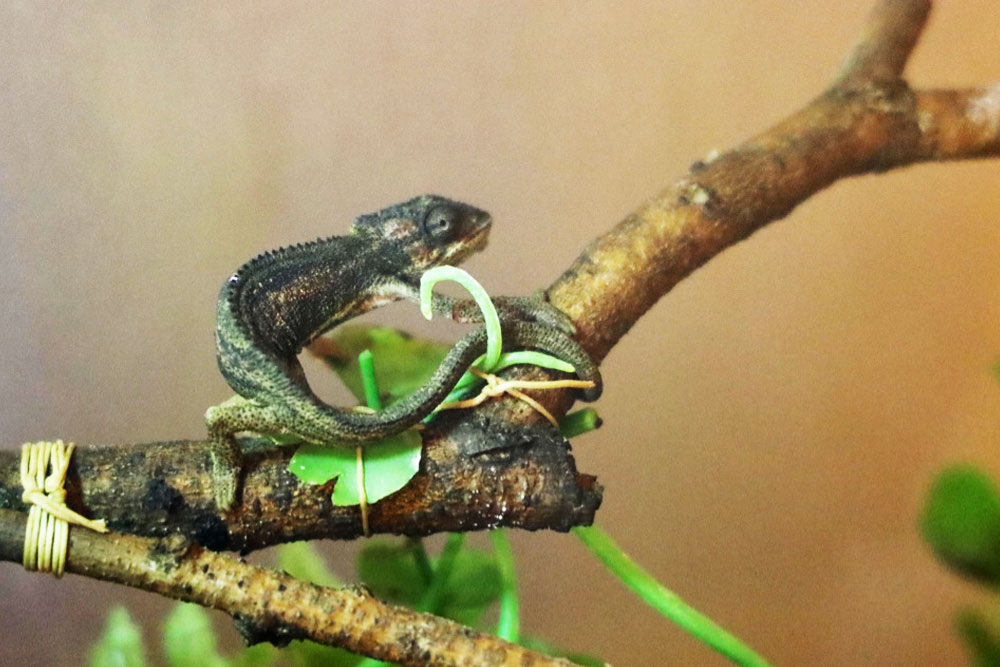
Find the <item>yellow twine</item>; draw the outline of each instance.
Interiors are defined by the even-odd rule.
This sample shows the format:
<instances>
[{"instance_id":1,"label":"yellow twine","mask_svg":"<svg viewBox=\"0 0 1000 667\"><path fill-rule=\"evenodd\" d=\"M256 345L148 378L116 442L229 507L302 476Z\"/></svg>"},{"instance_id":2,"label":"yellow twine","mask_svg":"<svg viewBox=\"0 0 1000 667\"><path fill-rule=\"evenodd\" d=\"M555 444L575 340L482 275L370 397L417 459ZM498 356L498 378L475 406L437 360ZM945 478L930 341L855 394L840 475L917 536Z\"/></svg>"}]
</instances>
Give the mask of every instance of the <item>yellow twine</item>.
<instances>
[{"instance_id":1,"label":"yellow twine","mask_svg":"<svg viewBox=\"0 0 1000 667\"><path fill-rule=\"evenodd\" d=\"M356 446L356 484L358 488L360 510L363 530L365 537L371 537L368 515L368 503L367 492L365 486L365 474L363 458L363 448L360 446Z\"/></svg>"},{"instance_id":2,"label":"yellow twine","mask_svg":"<svg viewBox=\"0 0 1000 667\"><path fill-rule=\"evenodd\" d=\"M539 403L518 389L526 389L589 388L595 386L594 382L587 380L562 380L546 381L504 380L495 375L484 372L473 366L469 371L487 382L478 395L468 399L446 403L438 406L437 410L461 409L474 407L493 397L509 394L527 404L543 416L551 423L558 428L558 422L551 413Z\"/></svg>"},{"instance_id":3,"label":"yellow twine","mask_svg":"<svg viewBox=\"0 0 1000 667\"><path fill-rule=\"evenodd\" d=\"M73 523L103 533L108 531L103 520L90 520L69 509L65 504L66 493L63 487L68 469L70 459L75 448L73 443L66 445L62 440L27 443L23 444L20 466L21 482L23 487L22 502L31 505L26 528L22 563L25 569L52 572L57 578L63 574L66 560L69 524Z\"/></svg>"}]
</instances>

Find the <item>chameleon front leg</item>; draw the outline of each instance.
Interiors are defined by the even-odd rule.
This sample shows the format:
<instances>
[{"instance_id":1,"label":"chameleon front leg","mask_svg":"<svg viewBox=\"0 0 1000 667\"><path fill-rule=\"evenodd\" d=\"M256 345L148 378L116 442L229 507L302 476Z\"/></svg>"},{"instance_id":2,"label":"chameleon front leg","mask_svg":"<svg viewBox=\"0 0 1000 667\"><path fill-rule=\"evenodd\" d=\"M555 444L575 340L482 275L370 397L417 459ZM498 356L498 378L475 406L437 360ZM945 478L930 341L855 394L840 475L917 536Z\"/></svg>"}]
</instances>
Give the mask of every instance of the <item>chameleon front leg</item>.
<instances>
[{"instance_id":1,"label":"chameleon front leg","mask_svg":"<svg viewBox=\"0 0 1000 667\"><path fill-rule=\"evenodd\" d=\"M234 437L236 433L247 431L262 433L274 433L287 432L285 425L288 421L275 406L262 404L236 395L221 404L208 408L205 415L210 441L213 490L215 501L220 510L226 511L234 505L238 494L243 466L243 455Z\"/></svg>"}]
</instances>

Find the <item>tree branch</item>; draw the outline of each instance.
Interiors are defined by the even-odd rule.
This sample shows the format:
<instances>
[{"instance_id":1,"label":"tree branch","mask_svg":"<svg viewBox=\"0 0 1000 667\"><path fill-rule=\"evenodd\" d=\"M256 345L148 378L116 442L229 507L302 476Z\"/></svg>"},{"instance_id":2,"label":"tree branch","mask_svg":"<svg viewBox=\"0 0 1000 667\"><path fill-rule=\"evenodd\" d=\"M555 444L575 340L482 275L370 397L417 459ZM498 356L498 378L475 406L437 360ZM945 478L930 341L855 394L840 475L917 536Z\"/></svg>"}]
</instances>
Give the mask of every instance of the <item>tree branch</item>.
<instances>
[{"instance_id":1,"label":"tree branch","mask_svg":"<svg viewBox=\"0 0 1000 667\"><path fill-rule=\"evenodd\" d=\"M380 602L365 590L356 588L332 589L313 585L279 572L247 564L243 560L210 551L178 535L159 539L71 530L67 571L89 577L139 588L225 612L233 617L242 635L253 643L268 641L280 646L292 640L305 638L383 660L409 665L570 665L564 660L547 657L443 618ZM25 530L25 514L0 509L0 559L19 562Z\"/></svg>"},{"instance_id":2,"label":"tree branch","mask_svg":"<svg viewBox=\"0 0 1000 667\"><path fill-rule=\"evenodd\" d=\"M871 13L860 38L851 50L842 66L838 84L842 86L851 81L858 82L887 81L899 78L912 51L926 23L931 7L931 0L883 0Z\"/></svg>"},{"instance_id":3,"label":"tree branch","mask_svg":"<svg viewBox=\"0 0 1000 667\"><path fill-rule=\"evenodd\" d=\"M329 501L334 482L323 485L304 484L288 471L288 462L295 449L248 441L242 504L223 516L215 506L207 441L177 441L128 446L80 447L74 455L68 475L69 505L86 508L88 515L105 519L110 529L120 533L151 536L182 534L211 549L248 552L285 542L320 538L353 539L363 534L359 507L333 507ZM568 531L573 525L590 524L601 499L601 489L593 477L578 474L566 441L548 425L514 425L496 404L471 416L456 413L438 417L435 428L426 430L420 472L402 490L370 506L369 522L372 532L421 536L439 532L463 532L499 527ZM27 511L21 500L19 452L4 451L0 453L0 507Z\"/></svg>"},{"instance_id":4,"label":"tree branch","mask_svg":"<svg viewBox=\"0 0 1000 667\"><path fill-rule=\"evenodd\" d=\"M574 319L582 345L601 360L644 312L687 275L726 248L785 215L804 200L840 178L928 161L1000 156L1000 84L976 89L914 92L900 75L931 8L929 0L882 0L832 86L817 99L776 126L733 149L692 165L691 170L589 245L569 269L548 289L550 300ZM372 507L372 529L413 535L505 525L561 529L591 521L601 494L592 477L578 475L566 445L519 404L499 400L470 413L448 416L425 435L425 459L420 473L406 488ZM187 442L84 449L76 458L69 504L107 518L115 530L161 534L178 531L215 548L253 549L283 541L313 537L354 537L361 533L356 511L328 506L329 488L301 486L284 471L288 452L275 450L253 454L242 508L232 516L220 517L211 506L205 443ZM359 618L369 637L347 624L330 631L326 622L331 611L351 609L371 599L329 598L289 579L245 570L236 560L190 547L171 567L192 575L202 567L227 581L227 587L195 577L180 585L147 566L156 559L148 540L122 537L102 538L75 530L69 569L227 610L259 628L288 627L290 635L304 636L403 662L407 641L428 651L468 639L479 660L489 638L454 630L435 635L436 621L384 606ZM0 506L21 509L10 456L0 457ZM143 571L104 547L116 540L146 559ZM556 414L572 402L569 393L550 392L538 398ZM17 534L0 530L0 546L6 558L12 544ZM0 512L5 523L12 523L11 512ZM280 586L296 592L286 599Z\"/></svg>"},{"instance_id":5,"label":"tree branch","mask_svg":"<svg viewBox=\"0 0 1000 667\"><path fill-rule=\"evenodd\" d=\"M781 218L806 199L840 178L928 161L994 157L1000 155L1000 84L969 90L915 92L898 76L925 22L930 3L925 0L884 0L874 11L862 38L854 48L839 79L817 99L775 126L734 149L692 165L690 171L593 242L547 292L552 303L566 311L577 325L579 341L598 359L602 359L643 313L680 281L717 254L771 222Z\"/></svg>"}]
</instances>

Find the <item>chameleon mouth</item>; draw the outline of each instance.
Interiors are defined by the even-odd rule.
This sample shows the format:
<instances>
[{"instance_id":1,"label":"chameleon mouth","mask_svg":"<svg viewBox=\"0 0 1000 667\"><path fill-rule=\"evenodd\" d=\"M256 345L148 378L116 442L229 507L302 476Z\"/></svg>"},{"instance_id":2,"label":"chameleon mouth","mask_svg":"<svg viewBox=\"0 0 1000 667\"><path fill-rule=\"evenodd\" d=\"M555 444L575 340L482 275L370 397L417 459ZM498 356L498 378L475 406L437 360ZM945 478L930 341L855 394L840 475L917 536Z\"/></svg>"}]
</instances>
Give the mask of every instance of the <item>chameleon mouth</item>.
<instances>
[{"instance_id":1,"label":"chameleon mouth","mask_svg":"<svg viewBox=\"0 0 1000 667\"><path fill-rule=\"evenodd\" d=\"M449 248L443 263L454 265L462 261L471 255L484 249L487 245L493 219L488 214L484 213L473 221L474 230L461 241Z\"/></svg>"},{"instance_id":2,"label":"chameleon mouth","mask_svg":"<svg viewBox=\"0 0 1000 667\"><path fill-rule=\"evenodd\" d=\"M477 252L482 250L487 246L492 223L492 219L487 215L484 219L479 222L480 226L469 241L468 244L470 251Z\"/></svg>"},{"instance_id":3,"label":"chameleon mouth","mask_svg":"<svg viewBox=\"0 0 1000 667\"><path fill-rule=\"evenodd\" d=\"M445 254L437 263L454 266L474 254L485 248L490 236L490 229L494 223L490 215L484 211L470 220L470 228L463 238L445 249Z\"/></svg>"}]
</instances>

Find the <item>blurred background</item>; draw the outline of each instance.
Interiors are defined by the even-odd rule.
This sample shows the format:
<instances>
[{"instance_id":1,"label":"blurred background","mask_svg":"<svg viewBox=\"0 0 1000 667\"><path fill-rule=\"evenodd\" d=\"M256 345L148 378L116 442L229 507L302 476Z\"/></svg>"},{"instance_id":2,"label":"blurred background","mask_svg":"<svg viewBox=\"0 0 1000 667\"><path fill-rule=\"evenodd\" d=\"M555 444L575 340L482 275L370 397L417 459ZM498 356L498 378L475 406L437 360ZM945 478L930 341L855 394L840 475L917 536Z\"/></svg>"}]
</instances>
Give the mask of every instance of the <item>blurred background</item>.
<instances>
[{"instance_id":1,"label":"blurred background","mask_svg":"<svg viewBox=\"0 0 1000 667\"><path fill-rule=\"evenodd\" d=\"M494 213L491 248L465 265L494 293L525 294L554 280L586 244L713 149L725 149L772 124L823 90L875 1L681 0L650 2L274 3L267 7L226 0L209 2L2 3L0 22L0 443L59 437L86 444L203 437L203 409L231 394L214 366L213 327L217 288L233 269L260 250L346 231L353 217L428 190L465 200ZM989 370L1000 356L1000 161L929 165L840 182L704 267L663 299L613 351L605 363L604 429L574 443L578 465L606 486L598 522L662 581L780 665L939 665L966 661L951 622L959 605L982 602L977 590L941 567L920 540L916 522L931 476L948 461L975 461L1000 478L1000 385ZM571 535L515 533L526 631L622 665L727 664L624 592ZM124 603L154 636L169 600L73 576L58 581L0 563L0 664L79 664L112 603ZM940 1L907 71L916 87L976 85L1000 79L1000 6L993 0ZM423 328L415 308L397 304L374 319ZM339 573L349 575L356 544L325 545ZM309 375L330 400L347 401L313 365ZM229 622L216 615L227 646L238 642ZM447 340L462 330L440 326L429 331ZM62 627L60 642L46 640L49 625Z\"/></svg>"}]
</instances>

